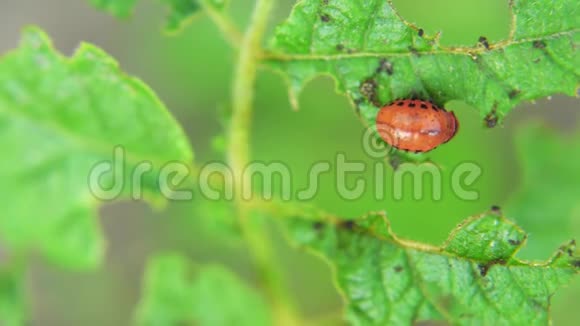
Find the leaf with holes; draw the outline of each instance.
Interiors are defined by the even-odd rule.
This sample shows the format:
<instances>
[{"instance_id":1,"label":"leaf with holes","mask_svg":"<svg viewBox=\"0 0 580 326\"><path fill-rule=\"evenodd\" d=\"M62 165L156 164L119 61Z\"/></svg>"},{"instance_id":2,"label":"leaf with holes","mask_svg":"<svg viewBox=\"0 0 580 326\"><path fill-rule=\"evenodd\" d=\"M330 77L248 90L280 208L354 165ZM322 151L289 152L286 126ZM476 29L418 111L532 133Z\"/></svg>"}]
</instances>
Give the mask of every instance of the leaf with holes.
<instances>
[{"instance_id":1,"label":"leaf with holes","mask_svg":"<svg viewBox=\"0 0 580 326\"><path fill-rule=\"evenodd\" d=\"M101 50L89 44L83 44L71 58L65 58L54 50L47 36L37 28L29 28L24 32L20 48L4 56L0 61L0 150L2 156L0 163L0 208L0 237L4 243L16 251L39 250L56 262L73 267L93 267L102 260L104 246L95 212L98 202L94 194L98 189L100 199L128 198L129 194L136 198L144 198L156 203L165 200L158 182L163 168L170 160L191 164L192 154L186 137L177 123L150 89L138 80L127 76L120 71L115 61Z\"/></svg>"},{"instance_id":2,"label":"leaf with holes","mask_svg":"<svg viewBox=\"0 0 580 326\"><path fill-rule=\"evenodd\" d=\"M262 57L264 64L282 72L288 81L292 104L297 105L297 95L307 81L324 73L335 78L339 92L347 94L366 123L374 128L376 115L380 107L399 98L419 97L432 100L440 106L451 100L461 100L477 108L489 127L495 126L510 110L522 101L531 100L558 93L574 96L580 83L580 56L577 49L580 38L580 7L575 0L510 0L513 17L509 38L494 44L482 37L475 46L461 47L444 47L439 42L439 35L430 36L399 16L390 1L382 0L357 1L345 0L304 0L297 3L288 19L277 28L269 50Z\"/></svg>"},{"instance_id":3,"label":"leaf with holes","mask_svg":"<svg viewBox=\"0 0 580 326\"><path fill-rule=\"evenodd\" d=\"M500 215L498 211L491 211L482 215L471 218L458 227L440 248L400 239L393 233L384 214L374 213L361 219L345 221L336 220L316 221L304 218L291 219L288 227L291 238L321 254L334 266L339 287L347 303L347 318L355 325L409 325L419 321L434 320L443 320L452 324L479 325L532 325L548 323L550 299L557 289L568 282L580 269L580 259L574 256L574 242L562 246L552 258L542 263L533 263L519 260L513 256L525 243L527 236L520 228Z\"/></svg>"},{"instance_id":4,"label":"leaf with holes","mask_svg":"<svg viewBox=\"0 0 580 326\"><path fill-rule=\"evenodd\" d=\"M194 15L200 11L203 6L209 6L215 10L223 10L227 4L227 0L157 0L160 2L167 8L167 18L166 27L168 31L176 31L183 27L191 18ZM94 6L118 17L126 17L130 15L138 0L89 0Z\"/></svg>"},{"instance_id":5,"label":"leaf with holes","mask_svg":"<svg viewBox=\"0 0 580 326\"><path fill-rule=\"evenodd\" d=\"M241 325L256 326L272 324L269 309L262 297L255 291L244 284L236 277L224 268L216 266L207 266L197 269L196 273L190 273L190 266L184 258L173 255L166 255L151 259L147 269L144 285L144 293L137 312L138 324L143 325L177 325L189 322L198 325Z\"/></svg>"}]
</instances>

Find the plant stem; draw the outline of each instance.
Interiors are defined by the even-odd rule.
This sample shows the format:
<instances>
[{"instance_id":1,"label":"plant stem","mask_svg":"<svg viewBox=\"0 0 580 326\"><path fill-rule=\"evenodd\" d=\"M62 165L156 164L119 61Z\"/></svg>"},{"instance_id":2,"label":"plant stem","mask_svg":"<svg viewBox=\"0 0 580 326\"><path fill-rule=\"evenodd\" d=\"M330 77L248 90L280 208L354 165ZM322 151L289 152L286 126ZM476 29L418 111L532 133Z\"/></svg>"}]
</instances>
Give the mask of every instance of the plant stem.
<instances>
[{"instance_id":1,"label":"plant stem","mask_svg":"<svg viewBox=\"0 0 580 326\"><path fill-rule=\"evenodd\" d=\"M204 1L200 1L201 6L203 7L205 12L214 23L219 29L222 34L230 44L234 47L238 48L242 41L242 36L238 29L234 24L229 17L209 4Z\"/></svg>"},{"instance_id":2,"label":"plant stem","mask_svg":"<svg viewBox=\"0 0 580 326\"><path fill-rule=\"evenodd\" d=\"M275 321L277 325L291 325L298 324L284 281L280 267L276 261L271 242L263 226L250 216L251 205L243 200L242 194L251 192L250 185L244 172L249 162L250 152L249 143L254 93L258 64L258 56L261 51L261 44L271 9L273 5L273 0L257 0L251 21L241 41L238 61L235 73L232 94L232 105L233 111L229 131L228 160L234 176L234 188L240 227L251 253L260 277L264 284L275 314Z\"/></svg>"}]
</instances>

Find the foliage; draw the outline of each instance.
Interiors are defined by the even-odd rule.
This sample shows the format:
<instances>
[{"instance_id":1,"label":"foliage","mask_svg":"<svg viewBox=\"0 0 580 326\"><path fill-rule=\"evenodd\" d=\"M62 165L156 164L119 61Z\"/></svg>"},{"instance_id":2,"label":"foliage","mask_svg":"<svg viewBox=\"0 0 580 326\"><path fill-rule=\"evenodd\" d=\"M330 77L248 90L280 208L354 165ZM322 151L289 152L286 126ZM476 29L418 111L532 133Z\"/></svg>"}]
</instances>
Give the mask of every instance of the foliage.
<instances>
[{"instance_id":1,"label":"foliage","mask_svg":"<svg viewBox=\"0 0 580 326\"><path fill-rule=\"evenodd\" d=\"M482 36L476 46L469 47L446 47L440 44L438 35L426 35L423 30L400 17L390 1L304 0L296 5L287 21L278 26L269 51L264 56L264 63L283 72L289 84L291 102L297 107L297 96L306 82L321 74L331 75L337 82L338 92L347 94L354 103L364 122L373 128L378 109L398 98L420 97L444 104L451 100L461 100L477 108L489 126L493 127L514 107L523 101L536 99L557 93L575 95L580 81L580 58L577 54L575 45L579 40L580 23L576 18L580 13L580 7L573 1L562 0L554 1L527 0L510 2L513 12L511 31L508 39L493 44Z\"/></svg>"},{"instance_id":2,"label":"foliage","mask_svg":"<svg viewBox=\"0 0 580 326\"><path fill-rule=\"evenodd\" d=\"M186 322L190 322L199 325L253 325L258 326L271 324L271 318L267 305L257 292L246 285L235 276L220 266L206 266L198 270L194 277L190 276L190 269L185 258L173 255L165 255L152 258L147 268L147 274L145 278L144 291L139 311L139 325L174 325Z\"/></svg>"},{"instance_id":3,"label":"foliage","mask_svg":"<svg viewBox=\"0 0 580 326\"><path fill-rule=\"evenodd\" d=\"M171 32L177 31L184 26L191 17L200 11L204 5L216 10L222 10L226 4L226 0L157 0L167 8L167 16L166 29ZM115 16L123 18L130 15L138 0L89 0L93 6L110 13Z\"/></svg>"},{"instance_id":4,"label":"foliage","mask_svg":"<svg viewBox=\"0 0 580 326\"><path fill-rule=\"evenodd\" d=\"M319 253L334 266L338 286L347 304L347 319L356 325L406 324L428 320L441 320L456 324L550 324L550 298L580 270L573 240L562 246L544 263L525 261L515 257L529 236L497 209L466 219L440 248L405 240L395 236L384 213L370 213L361 219L347 220L305 209L297 203L282 203L283 208L273 210L273 204L241 199L242 184L236 183L234 205L213 202L198 208L208 216L220 217L213 226L229 226L224 234L244 238L269 301L224 268L215 266L192 268L183 256L165 255L149 260L136 322L147 326L194 322L203 325L229 324L258 325L303 323L290 298L262 217L281 219L295 242ZM240 53L232 87L232 108L226 154L236 181L242 181L241 173L250 159L249 143L256 71L260 64L280 71L289 84L292 105L298 106L297 95L308 80L325 73L336 80L338 92L348 95L365 123L373 127L378 107L397 98L417 96L442 104L459 99L477 108L489 128L496 125L519 103L558 93L577 95L580 78L580 57L577 51L580 8L573 0L511 0L512 24L508 39L493 43L482 36L473 47L446 47L439 43L439 35L426 35L423 30L400 17L390 1L304 0L297 3L288 19L277 27L268 49L260 46L273 3L269 0L258 0L249 26L243 34L237 31L224 10L228 2L216 0L161 0L169 10L168 29L177 30L199 9L205 10ZM69 268L97 269L103 259L106 245L98 226L95 210L101 203L86 183L97 164L110 161L116 149L122 148L126 163L98 180L105 190L123 184L116 199L145 199L152 204L164 203L159 178L165 164L176 161L190 164L194 157L184 132L152 91L139 80L125 75L109 55L92 45L83 44L70 59L54 50L48 37L37 28L27 28L20 47L0 58L0 150L4 157L0 164L0 238L11 253L25 260L31 251L38 251L51 262ZM530 229L530 249L537 252L560 241L569 216L577 212L578 174L573 167L579 152L577 142L566 144L548 133L524 133L519 144L525 163L525 179L522 189L509 206L508 214ZM24 324L23 271L8 262L0 272L0 323L11 325ZM92 4L121 18L130 14L137 1L90 0ZM142 196L136 198L132 171L148 161L154 168L142 177ZM547 207L553 215L551 228L545 227ZM544 201L545 193L558 194L556 200Z\"/></svg>"},{"instance_id":5,"label":"foliage","mask_svg":"<svg viewBox=\"0 0 580 326\"><path fill-rule=\"evenodd\" d=\"M46 35L36 28L29 28L24 32L20 48L4 56L0 62L0 134L3 140L0 144L0 151L5 159L1 161L0 205L3 209L0 221L0 234L4 242L10 249L19 251L38 250L57 263L76 268L93 268L99 265L104 253L104 244L94 211L98 203L87 184L91 170L97 163L110 161L115 147L122 146L126 159L115 166L115 174L107 173L99 181L104 189L112 189L116 185L122 185L119 199L128 198L133 182L130 173L139 163L149 161L155 163L153 170L142 177L143 196L153 202L163 201L157 181L160 169L168 162L177 160L188 164L193 158L188 142L181 129L156 97L143 83L120 72L115 61L98 48L84 43L71 58L65 58L55 51Z\"/></svg>"},{"instance_id":6,"label":"foliage","mask_svg":"<svg viewBox=\"0 0 580 326\"><path fill-rule=\"evenodd\" d=\"M567 282L580 271L580 258L573 256L574 243L563 245L551 259L543 263L532 263L519 260L513 256L525 243L527 235L518 227L500 215L499 211L493 211L468 219L455 229L447 241L440 247L433 247L400 239L391 231L388 221L383 213L374 213L357 220L314 221L298 218L290 223L291 237L300 244L312 248L328 259L335 268L339 286L348 305L347 318L355 325L406 325L425 320L443 320L452 324L481 325L499 324L528 325L548 323L550 299L557 289Z\"/></svg>"}]
</instances>

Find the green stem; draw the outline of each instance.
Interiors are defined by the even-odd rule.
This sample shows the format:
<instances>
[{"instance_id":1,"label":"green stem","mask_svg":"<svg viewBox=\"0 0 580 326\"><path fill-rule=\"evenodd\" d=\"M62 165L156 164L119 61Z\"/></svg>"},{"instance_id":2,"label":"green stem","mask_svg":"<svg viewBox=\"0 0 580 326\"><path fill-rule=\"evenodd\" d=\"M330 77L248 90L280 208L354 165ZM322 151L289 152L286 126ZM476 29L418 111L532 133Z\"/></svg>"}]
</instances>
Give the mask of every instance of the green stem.
<instances>
[{"instance_id":1,"label":"green stem","mask_svg":"<svg viewBox=\"0 0 580 326\"><path fill-rule=\"evenodd\" d=\"M219 29L222 34L231 45L236 48L240 46L241 41L242 37L240 32L228 16L223 13L204 1L200 1L201 6L203 7L205 12L214 23Z\"/></svg>"},{"instance_id":2,"label":"green stem","mask_svg":"<svg viewBox=\"0 0 580 326\"><path fill-rule=\"evenodd\" d=\"M250 182L245 175L244 171L250 160L249 136L251 128L251 123L255 84L262 39L264 34L271 9L273 5L273 0L257 0L250 24L241 41L237 67L235 73L232 95L232 103L233 111L229 131L228 160L235 178L234 187L240 227L248 245L260 277L266 287L269 298L273 306L277 325L288 325L297 324L296 317L278 262L274 259L275 255L272 248L271 240L263 226L250 217L251 204L243 200L242 194L249 191Z\"/></svg>"}]
</instances>

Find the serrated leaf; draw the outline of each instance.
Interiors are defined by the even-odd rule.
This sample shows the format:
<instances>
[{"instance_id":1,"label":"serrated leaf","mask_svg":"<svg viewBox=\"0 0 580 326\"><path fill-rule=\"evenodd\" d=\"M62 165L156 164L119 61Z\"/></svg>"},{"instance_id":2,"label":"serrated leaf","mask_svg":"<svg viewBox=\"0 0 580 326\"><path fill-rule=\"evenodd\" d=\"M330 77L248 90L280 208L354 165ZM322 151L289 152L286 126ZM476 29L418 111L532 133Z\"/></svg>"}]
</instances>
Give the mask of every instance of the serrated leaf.
<instances>
[{"instance_id":1,"label":"serrated leaf","mask_svg":"<svg viewBox=\"0 0 580 326\"><path fill-rule=\"evenodd\" d=\"M23 283L21 275L22 270L9 270L4 269L0 271L0 325L7 326L16 326L25 324L25 305Z\"/></svg>"},{"instance_id":2,"label":"serrated leaf","mask_svg":"<svg viewBox=\"0 0 580 326\"><path fill-rule=\"evenodd\" d=\"M101 261L105 248L95 212L98 203L89 186L90 170L99 163L113 161L114 147L123 148L126 160L116 162L124 165L118 180L110 172L100 179L103 189L110 189L113 183L122 185L118 198L127 198L130 192L134 195L132 171L143 162L151 162L152 170L143 175L141 189L145 198L153 202L163 201L158 184L159 171L170 161L191 162L192 154L186 137L179 126L156 96L141 82L122 73L114 60L101 50L89 44L83 44L71 58L65 58L54 50L47 36L40 29L30 28L24 32L20 48L4 56L0 61L0 149L3 158L0 162L0 206L2 210L0 217L0 237L10 248L21 250L38 249L54 261L72 267L93 267Z\"/></svg>"},{"instance_id":3,"label":"serrated leaf","mask_svg":"<svg viewBox=\"0 0 580 326\"><path fill-rule=\"evenodd\" d=\"M157 0L167 8L167 14L166 29L171 32L179 30L197 13L202 9L202 5L210 6L216 10L223 10L227 3L225 0ZM137 0L88 0L97 8L103 10L117 17L124 18L130 15L136 5Z\"/></svg>"},{"instance_id":4,"label":"serrated leaf","mask_svg":"<svg viewBox=\"0 0 580 326\"><path fill-rule=\"evenodd\" d=\"M197 269L195 276L190 277L190 266L184 258L174 255L166 255L153 258L148 265L144 282L143 296L138 308L138 321L140 325L176 325L182 323L192 323L196 325L242 325L255 326L271 324L271 317L267 306L262 297L246 285L230 272L219 266L208 266Z\"/></svg>"},{"instance_id":5,"label":"serrated leaf","mask_svg":"<svg viewBox=\"0 0 580 326\"><path fill-rule=\"evenodd\" d=\"M419 97L432 100L441 105L451 100L461 100L477 108L489 126L493 126L520 102L559 93L574 96L580 83L580 56L576 49L580 40L580 7L575 1L561 0L510 0L513 13L513 24L509 39L494 43L484 39L470 47L447 47L440 45L438 35L432 36L424 35L423 31L401 18L390 1L380 0L359 1L343 0L304 0L297 3L287 21L277 27L269 52L262 57L265 64L282 72L288 80L292 104L297 105L297 95L307 81L321 74L327 74L336 79L338 91L347 94L367 125L374 127L378 108L398 98Z\"/></svg>"},{"instance_id":6,"label":"serrated leaf","mask_svg":"<svg viewBox=\"0 0 580 326\"><path fill-rule=\"evenodd\" d=\"M291 219L289 227L291 237L300 244L308 247L319 253L333 265L340 289L347 303L347 317L354 325L408 325L425 320L443 320L452 324L473 325L542 325L548 324L550 299L559 287L566 283L580 271L579 257L572 257L574 243L563 246L550 260L543 263L522 262L512 256L524 244L526 235L519 227L492 211L469 219L457 228L442 247L434 247L400 239L392 231L384 214L373 213L361 219L345 221L315 221L303 218Z\"/></svg>"},{"instance_id":7,"label":"serrated leaf","mask_svg":"<svg viewBox=\"0 0 580 326\"><path fill-rule=\"evenodd\" d=\"M565 139L557 134L552 130L538 126L530 126L520 131L516 143L521 164L522 180L519 190L505 208L507 216L519 217L518 223L530 233L530 245L523 249L523 254L536 258L548 254L547 248L554 247L565 237L576 237L580 235L580 228L573 226L580 221L580 171L577 166L580 161L580 136L576 135Z\"/></svg>"}]
</instances>

